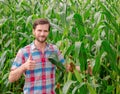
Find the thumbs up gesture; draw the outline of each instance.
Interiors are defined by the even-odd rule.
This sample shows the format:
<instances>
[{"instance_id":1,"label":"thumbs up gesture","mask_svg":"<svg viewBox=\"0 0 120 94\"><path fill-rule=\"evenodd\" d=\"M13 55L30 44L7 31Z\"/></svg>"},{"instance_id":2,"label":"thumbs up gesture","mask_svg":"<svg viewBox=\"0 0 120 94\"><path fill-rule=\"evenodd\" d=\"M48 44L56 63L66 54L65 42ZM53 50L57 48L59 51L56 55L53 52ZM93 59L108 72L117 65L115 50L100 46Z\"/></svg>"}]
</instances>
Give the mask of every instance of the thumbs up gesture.
<instances>
[{"instance_id":1,"label":"thumbs up gesture","mask_svg":"<svg viewBox=\"0 0 120 94\"><path fill-rule=\"evenodd\" d=\"M24 64L24 69L27 70L34 70L35 66L36 66L36 62L33 60L32 59L32 55L30 54L28 59L27 60Z\"/></svg>"}]
</instances>

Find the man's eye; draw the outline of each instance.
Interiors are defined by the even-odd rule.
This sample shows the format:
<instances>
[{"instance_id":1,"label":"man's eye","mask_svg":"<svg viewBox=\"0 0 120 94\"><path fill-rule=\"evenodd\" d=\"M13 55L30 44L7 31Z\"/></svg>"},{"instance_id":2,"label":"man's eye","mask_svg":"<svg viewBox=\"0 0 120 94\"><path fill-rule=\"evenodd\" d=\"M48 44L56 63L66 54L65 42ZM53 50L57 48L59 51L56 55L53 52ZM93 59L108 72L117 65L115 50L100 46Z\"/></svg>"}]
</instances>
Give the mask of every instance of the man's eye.
<instances>
[{"instance_id":1,"label":"man's eye","mask_svg":"<svg viewBox=\"0 0 120 94\"><path fill-rule=\"evenodd\" d=\"M46 29L44 32L48 32Z\"/></svg>"},{"instance_id":2,"label":"man's eye","mask_svg":"<svg viewBox=\"0 0 120 94\"><path fill-rule=\"evenodd\" d=\"M40 32L43 30L38 30Z\"/></svg>"}]
</instances>

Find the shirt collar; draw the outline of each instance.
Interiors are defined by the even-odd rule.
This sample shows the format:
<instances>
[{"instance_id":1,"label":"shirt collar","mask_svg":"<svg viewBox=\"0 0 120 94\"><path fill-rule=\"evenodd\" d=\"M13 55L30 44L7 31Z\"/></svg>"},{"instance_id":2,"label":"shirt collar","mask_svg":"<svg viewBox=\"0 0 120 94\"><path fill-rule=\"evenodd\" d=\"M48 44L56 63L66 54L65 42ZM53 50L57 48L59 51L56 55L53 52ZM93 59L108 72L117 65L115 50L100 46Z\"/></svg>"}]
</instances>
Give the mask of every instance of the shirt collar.
<instances>
[{"instance_id":1,"label":"shirt collar","mask_svg":"<svg viewBox=\"0 0 120 94\"><path fill-rule=\"evenodd\" d=\"M37 49L34 43L34 40L31 44L31 49L33 50Z\"/></svg>"},{"instance_id":2,"label":"shirt collar","mask_svg":"<svg viewBox=\"0 0 120 94\"><path fill-rule=\"evenodd\" d=\"M36 50L37 48L34 43L34 40L31 44L31 48L32 50ZM49 49L49 45L46 41L46 46L45 50L48 50Z\"/></svg>"}]
</instances>

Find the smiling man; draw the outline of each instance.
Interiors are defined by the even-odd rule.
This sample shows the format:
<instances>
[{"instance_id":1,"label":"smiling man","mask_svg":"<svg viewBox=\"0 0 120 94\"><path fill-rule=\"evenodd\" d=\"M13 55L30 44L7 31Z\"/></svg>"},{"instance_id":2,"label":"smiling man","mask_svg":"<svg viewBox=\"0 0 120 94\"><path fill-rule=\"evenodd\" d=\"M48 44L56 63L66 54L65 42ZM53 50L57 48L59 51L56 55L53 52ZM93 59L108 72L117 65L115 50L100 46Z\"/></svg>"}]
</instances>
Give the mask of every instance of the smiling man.
<instances>
[{"instance_id":1,"label":"smiling man","mask_svg":"<svg viewBox=\"0 0 120 94\"><path fill-rule=\"evenodd\" d=\"M12 82L16 81L23 75L21 74L25 74L25 82L23 90L24 94L55 94L54 86L55 84L55 67L50 61L49 63L48 57L49 57L52 52L53 54L53 52L57 54L60 62L63 63L64 63L64 59L60 52L55 45L47 43L46 41L50 31L50 24L48 20L46 19L36 19L33 25L33 34L35 38L35 40L30 44L24 47L19 50L13 63L11 69L9 76L9 81Z\"/></svg>"}]
</instances>

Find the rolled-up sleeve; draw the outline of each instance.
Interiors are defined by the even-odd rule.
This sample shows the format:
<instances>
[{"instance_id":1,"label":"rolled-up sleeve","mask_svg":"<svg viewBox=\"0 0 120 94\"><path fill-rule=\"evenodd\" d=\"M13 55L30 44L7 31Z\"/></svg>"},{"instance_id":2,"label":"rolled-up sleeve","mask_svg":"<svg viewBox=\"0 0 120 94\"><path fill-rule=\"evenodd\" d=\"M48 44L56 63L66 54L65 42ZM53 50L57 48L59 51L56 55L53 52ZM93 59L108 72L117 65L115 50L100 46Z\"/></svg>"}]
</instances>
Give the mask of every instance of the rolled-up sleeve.
<instances>
[{"instance_id":1,"label":"rolled-up sleeve","mask_svg":"<svg viewBox=\"0 0 120 94\"><path fill-rule=\"evenodd\" d=\"M17 54L14 60L12 65L11 70L13 70L19 67L20 65L21 67L22 62L23 64L25 60L24 57L24 56L22 52L23 52L22 49L20 49Z\"/></svg>"}]
</instances>

